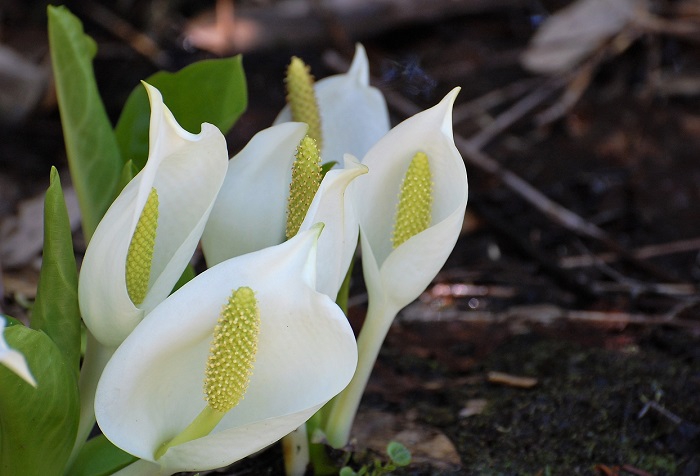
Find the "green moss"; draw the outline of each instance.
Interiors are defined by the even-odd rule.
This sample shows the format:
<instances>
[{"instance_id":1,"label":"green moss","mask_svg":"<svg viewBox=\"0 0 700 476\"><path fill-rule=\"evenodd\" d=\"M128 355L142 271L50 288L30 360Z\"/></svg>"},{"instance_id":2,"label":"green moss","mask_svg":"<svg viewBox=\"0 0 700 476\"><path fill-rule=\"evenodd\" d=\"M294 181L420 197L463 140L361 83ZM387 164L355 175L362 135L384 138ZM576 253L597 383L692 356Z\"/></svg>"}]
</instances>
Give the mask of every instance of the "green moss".
<instances>
[{"instance_id":1,"label":"green moss","mask_svg":"<svg viewBox=\"0 0 700 476\"><path fill-rule=\"evenodd\" d=\"M489 357L484 366L486 371L493 370L536 377L539 385L532 389L517 389L485 383L477 388L464 389L463 401L469 398L486 398L489 403L484 413L460 420L451 430L464 464L464 474L487 475L512 475L543 474L547 467L552 474L595 474L593 468L597 463L611 466L627 464L658 476L678 474L682 458L672 440L676 427L667 419L651 411L642 418L637 417L645 399L651 399L691 422L700 422L696 396L700 390L700 366L675 360L652 349L629 354L595 348L585 349L566 342L540 339L532 336L520 336L512 339Z\"/></svg>"}]
</instances>

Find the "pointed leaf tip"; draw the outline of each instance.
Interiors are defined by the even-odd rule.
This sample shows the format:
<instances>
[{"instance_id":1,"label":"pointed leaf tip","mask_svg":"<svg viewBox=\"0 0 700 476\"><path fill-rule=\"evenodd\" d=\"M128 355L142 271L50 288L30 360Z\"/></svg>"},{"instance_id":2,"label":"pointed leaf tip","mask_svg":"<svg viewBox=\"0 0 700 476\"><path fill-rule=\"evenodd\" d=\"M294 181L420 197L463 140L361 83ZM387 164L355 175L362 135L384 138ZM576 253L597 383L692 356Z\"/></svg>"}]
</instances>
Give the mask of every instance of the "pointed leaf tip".
<instances>
[{"instance_id":1,"label":"pointed leaf tip","mask_svg":"<svg viewBox=\"0 0 700 476\"><path fill-rule=\"evenodd\" d=\"M354 57L351 65L348 71L348 76L354 78L359 86L369 86L369 65L366 51L361 43L357 43Z\"/></svg>"},{"instance_id":2,"label":"pointed leaf tip","mask_svg":"<svg viewBox=\"0 0 700 476\"><path fill-rule=\"evenodd\" d=\"M149 101L152 104L154 100L158 100L162 101L162 95L158 89L145 81L146 80L141 80L141 83L145 88L148 95Z\"/></svg>"},{"instance_id":3,"label":"pointed leaf tip","mask_svg":"<svg viewBox=\"0 0 700 476\"><path fill-rule=\"evenodd\" d=\"M453 138L452 115L453 109L457 96L461 90L461 87L455 87L433 108L437 110L443 115L441 129L447 136Z\"/></svg>"}]
</instances>

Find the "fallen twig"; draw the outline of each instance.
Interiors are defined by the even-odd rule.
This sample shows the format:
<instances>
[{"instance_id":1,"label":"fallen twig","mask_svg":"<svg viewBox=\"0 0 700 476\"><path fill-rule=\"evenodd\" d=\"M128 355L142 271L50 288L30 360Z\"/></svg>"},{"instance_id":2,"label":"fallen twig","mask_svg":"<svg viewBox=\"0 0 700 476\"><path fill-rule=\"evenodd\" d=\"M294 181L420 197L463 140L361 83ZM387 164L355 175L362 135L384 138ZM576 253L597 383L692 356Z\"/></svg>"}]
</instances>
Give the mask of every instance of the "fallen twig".
<instances>
[{"instance_id":1,"label":"fallen twig","mask_svg":"<svg viewBox=\"0 0 700 476\"><path fill-rule=\"evenodd\" d=\"M604 289L613 289L612 285L617 284L617 292L623 291L628 293L633 296L638 296L642 294L652 294L664 296L669 296L685 299L667 313L667 318L672 318L685 309L694 306L698 301L698 294L699 290L697 286L689 283L650 283L627 277L604 262L600 261L594 265L606 275L614 279L617 283L596 283L593 288L600 292ZM585 248L582 243L579 245Z\"/></svg>"},{"instance_id":2,"label":"fallen twig","mask_svg":"<svg viewBox=\"0 0 700 476\"><path fill-rule=\"evenodd\" d=\"M564 84L564 77L557 77L546 81L527 95L518 101L508 109L497 116L488 126L484 127L476 134L469 139L471 146L476 149L481 149L514 123L538 106L548 98Z\"/></svg>"},{"instance_id":3,"label":"fallen twig","mask_svg":"<svg viewBox=\"0 0 700 476\"><path fill-rule=\"evenodd\" d=\"M654 15L648 12L639 11L634 20L635 26L647 33L675 36L694 41L700 41L700 24L696 21L674 18L669 19Z\"/></svg>"},{"instance_id":4,"label":"fallen twig","mask_svg":"<svg viewBox=\"0 0 700 476\"><path fill-rule=\"evenodd\" d=\"M425 24L459 16L480 14L508 9L522 9L529 3L525 0L473 0L467 1L435 0L430 3L430 8L426 8L424 0L359 0L335 2L322 2L303 0L280 0L273 2L244 2L236 8L236 16L233 20L233 30L243 30L241 35L230 35L226 44L217 44L217 51L226 51L227 54L267 50L283 45L289 47L327 44L331 41L343 46L345 36L356 39L375 36L392 29L407 25ZM214 22L210 11L190 21L185 30L211 28ZM207 45L197 45L195 40L194 45L205 49Z\"/></svg>"},{"instance_id":5,"label":"fallen twig","mask_svg":"<svg viewBox=\"0 0 700 476\"><path fill-rule=\"evenodd\" d=\"M568 83L562 96L557 102L535 117L535 124L539 127L549 124L565 116L576 104L588 88L598 67L607 59L618 55L625 51L639 36L639 32L634 29L626 28L599 48L597 52L575 70L565 76Z\"/></svg>"},{"instance_id":6,"label":"fallen twig","mask_svg":"<svg viewBox=\"0 0 700 476\"><path fill-rule=\"evenodd\" d=\"M693 251L700 251L700 238L689 239L645 246L630 250L631 255L640 260L672 254ZM599 262L610 263L619 260L620 256L615 253L609 253L592 254L589 253L580 255L563 257L559 261L559 265L563 268L574 268L594 266Z\"/></svg>"},{"instance_id":7,"label":"fallen twig","mask_svg":"<svg viewBox=\"0 0 700 476\"><path fill-rule=\"evenodd\" d=\"M464 121L482 113L501 104L515 99L521 96L543 82L542 78L527 78L521 80L515 81L500 89L493 90L483 95L464 103L455 106L453 113L453 124L456 125Z\"/></svg>"},{"instance_id":8,"label":"fallen twig","mask_svg":"<svg viewBox=\"0 0 700 476\"><path fill-rule=\"evenodd\" d=\"M85 2L80 4L86 15L106 30L129 45L132 49L149 60L156 66L162 69L166 68L169 64L169 59L167 54L158 46L156 42L147 35L139 31L126 21L107 8L95 2Z\"/></svg>"},{"instance_id":9,"label":"fallen twig","mask_svg":"<svg viewBox=\"0 0 700 476\"><path fill-rule=\"evenodd\" d=\"M678 425L682 423L683 419L674 413L659 404L653 400L648 400L638 414L636 418L640 419L645 416L649 409L653 409L654 410L666 418L674 424Z\"/></svg>"},{"instance_id":10,"label":"fallen twig","mask_svg":"<svg viewBox=\"0 0 700 476\"><path fill-rule=\"evenodd\" d=\"M519 388L528 389L534 387L539 382L536 378L520 376L494 371L487 372L487 382Z\"/></svg>"},{"instance_id":11,"label":"fallen twig","mask_svg":"<svg viewBox=\"0 0 700 476\"><path fill-rule=\"evenodd\" d=\"M652 474L648 472L638 468L632 466L627 464L625 464L621 466L621 470L626 472L635 476L653 476Z\"/></svg>"},{"instance_id":12,"label":"fallen twig","mask_svg":"<svg viewBox=\"0 0 700 476\"><path fill-rule=\"evenodd\" d=\"M662 295L668 295L677 296L678 287L673 288L669 288L662 284L645 282L626 276L606 263L601 261L595 261L594 266L601 272L615 281L619 287L618 292L621 288L633 296L637 296L644 293L650 293ZM693 290L690 294L695 294L698 290L696 286L688 285L689 288ZM577 244L582 250L588 250L580 240ZM611 283L598 283L604 286ZM593 254L589 252L589 255L593 256Z\"/></svg>"},{"instance_id":13,"label":"fallen twig","mask_svg":"<svg viewBox=\"0 0 700 476\"><path fill-rule=\"evenodd\" d=\"M563 288L573 292L580 298L589 300L599 295L586 275L559 267L555 257L550 256L539 248L535 247L522 233L516 230L505 220L500 217L498 213L481 201L472 201L470 206L498 233L504 235L518 250L537 262L543 271L550 276Z\"/></svg>"},{"instance_id":14,"label":"fallen twig","mask_svg":"<svg viewBox=\"0 0 700 476\"><path fill-rule=\"evenodd\" d=\"M698 295L698 289L695 285L687 283L644 283L636 282L632 285L625 282L617 282L595 281L591 284L595 290L600 293L631 293L631 287L636 287L636 293L644 292L673 297L691 297Z\"/></svg>"},{"instance_id":15,"label":"fallen twig","mask_svg":"<svg viewBox=\"0 0 700 476\"><path fill-rule=\"evenodd\" d=\"M501 180L505 185L546 215L566 228L584 235L600 240L606 239L607 235L603 230L571 211L554 202L517 175L504 168L500 164L483 152L475 144L456 133L454 137L456 144L466 161ZM384 90L383 92L389 105L404 116L411 116L420 112L421 108L397 92L390 90ZM325 55L324 59L330 67L339 71L346 70L350 64L344 59L334 52L330 52ZM373 80L373 84L378 85L379 81ZM499 127L499 132L503 132L504 128Z\"/></svg>"},{"instance_id":16,"label":"fallen twig","mask_svg":"<svg viewBox=\"0 0 700 476\"><path fill-rule=\"evenodd\" d=\"M529 183L516 174L502 166L495 160L482 151L479 146L483 144L483 139L479 139L476 143L464 138L458 134L454 134L455 143L467 163L475 166L498 179L511 190L554 222L575 233L594 239L618 254L622 260L648 273L656 278L665 281L678 282L676 277L652 264L638 259L601 228L565 207L553 201ZM383 90L384 94L388 104L403 115L410 116L420 112L420 108L414 103L395 91L389 90ZM333 51L324 56L326 62L330 67L340 71L348 69L348 62ZM500 123L497 130L501 133L504 129ZM378 85L379 81L373 80L373 84ZM496 136L491 135L490 141ZM475 137L480 138L478 133Z\"/></svg>"},{"instance_id":17,"label":"fallen twig","mask_svg":"<svg viewBox=\"0 0 700 476\"><path fill-rule=\"evenodd\" d=\"M665 315L654 314L650 315L610 311L567 310L555 305L544 305L516 306L502 312L495 312L474 310L464 311L452 308L440 309L422 302L417 302L406 307L399 316L399 321L408 322L452 321L480 324L509 323L519 321L548 324L558 320L565 320L610 325L620 328L630 325L643 326L656 326L660 325L691 329L700 330L700 321L685 319L670 319Z\"/></svg>"},{"instance_id":18,"label":"fallen twig","mask_svg":"<svg viewBox=\"0 0 700 476\"><path fill-rule=\"evenodd\" d=\"M594 239L618 254L623 261L627 262L661 280L676 282L677 278L651 264L640 260L635 257L626 249L599 227L575 213L550 199L545 195L519 176L504 167L459 135L455 134L455 143L467 162L494 176L510 189L554 222L575 233Z\"/></svg>"}]
</instances>

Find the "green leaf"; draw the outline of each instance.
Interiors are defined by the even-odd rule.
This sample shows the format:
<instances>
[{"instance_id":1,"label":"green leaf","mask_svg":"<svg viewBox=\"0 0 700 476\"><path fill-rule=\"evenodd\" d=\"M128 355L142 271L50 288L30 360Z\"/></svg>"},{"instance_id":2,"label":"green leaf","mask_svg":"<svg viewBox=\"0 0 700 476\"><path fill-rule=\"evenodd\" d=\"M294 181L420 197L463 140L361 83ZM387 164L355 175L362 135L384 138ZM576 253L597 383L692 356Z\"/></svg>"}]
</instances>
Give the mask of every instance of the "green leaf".
<instances>
[{"instance_id":1,"label":"green leaf","mask_svg":"<svg viewBox=\"0 0 700 476\"><path fill-rule=\"evenodd\" d=\"M24 325L19 320L8 315L0 313L0 317L1 316L5 319L6 323L6 328L16 325Z\"/></svg>"},{"instance_id":2,"label":"green leaf","mask_svg":"<svg viewBox=\"0 0 700 476\"><path fill-rule=\"evenodd\" d=\"M351 260L349 267L347 271L343 282L338 292L336 299L336 303L340 308L346 316L348 313L348 302L351 282L354 265L354 260Z\"/></svg>"},{"instance_id":3,"label":"green leaf","mask_svg":"<svg viewBox=\"0 0 700 476\"><path fill-rule=\"evenodd\" d=\"M387 447L387 454L393 463L399 466L406 466L410 464L411 460L411 454L409 450L404 445L400 443L395 441L390 441Z\"/></svg>"},{"instance_id":4,"label":"green leaf","mask_svg":"<svg viewBox=\"0 0 700 476\"><path fill-rule=\"evenodd\" d=\"M88 241L112 201L122 165L117 143L98 91L91 62L96 50L95 42L84 34L81 22L64 7L48 6L50 49L59 107L71 176L79 200L84 235Z\"/></svg>"},{"instance_id":5,"label":"green leaf","mask_svg":"<svg viewBox=\"0 0 700 476\"><path fill-rule=\"evenodd\" d=\"M71 452L77 431L79 404L77 382L74 371L66 365L59 349L45 333L19 325L6 328L4 335L9 346L23 353L38 384L35 389L4 366L0 366L0 475L61 475Z\"/></svg>"},{"instance_id":6,"label":"green leaf","mask_svg":"<svg viewBox=\"0 0 700 476\"><path fill-rule=\"evenodd\" d=\"M321 176L325 178L326 173L332 169L339 162L335 161L330 161L323 164L322 163L321 170Z\"/></svg>"},{"instance_id":7,"label":"green leaf","mask_svg":"<svg viewBox=\"0 0 700 476\"><path fill-rule=\"evenodd\" d=\"M49 187L46 193L44 211L44 240L43 257L36 298L31 315L31 328L45 332L57 346L69 368L73 370L77 379L79 371L81 328L77 289L78 285L78 276L73 248L69 218L58 173L55 167L52 167Z\"/></svg>"},{"instance_id":8,"label":"green leaf","mask_svg":"<svg viewBox=\"0 0 700 476\"><path fill-rule=\"evenodd\" d=\"M138 172L132 160L128 160L124 165L119 179L117 188L115 191L115 199L123 189L135 176Z\"/></svg>"},{"instance_id":9,"label":"green leaf","mask_svg":"<svg viewBox=\"0 0 700 476\"><path fill-rule=\"evenodd\" d=\"M247 107L247 86L240 56L230 58L206 60L194 63L175 73L161 71L148 78L146 82L159 89L166 104L182 127L192 133L199 133L202 123L207 122L213 124L226 134ZM119 119L115 130L122 155L125 160L132 160L139 170L143 168L148 155L148 140L150 108L145 89L140 84L129 96Z\"/></svg>"},{"instance_id":10,"label":"green leaf","mask_svg":"<svg viewBox=\"0 0 700 476\"><path fill-rule=\"evenodd\" d=\"M172 292L176 291L183 286L188 282L196 277L196 272L193 266L190 263L185 269L175 285L174 286Z\"/></svg>"},{"instance_id":11,"label":"green leaf","mask_svg":"<svg viewBox=\"0 0 700 476\"><path fill-rule=\"evenodd\" d=\"M126 452L115 446L103 435L99 435L86 443L81 450L72 466L67 473L73 476L105 476L110 475L136 461L138 458Z\"/></svg>"}]
</instances>

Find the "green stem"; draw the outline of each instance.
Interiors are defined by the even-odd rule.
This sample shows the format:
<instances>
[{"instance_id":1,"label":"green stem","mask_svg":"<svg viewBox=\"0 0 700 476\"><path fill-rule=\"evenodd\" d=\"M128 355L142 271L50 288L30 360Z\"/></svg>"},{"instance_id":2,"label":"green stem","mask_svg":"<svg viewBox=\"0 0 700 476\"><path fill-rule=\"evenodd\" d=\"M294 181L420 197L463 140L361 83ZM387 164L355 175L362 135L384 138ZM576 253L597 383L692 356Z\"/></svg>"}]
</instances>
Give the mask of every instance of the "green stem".
<instances>
[{"instance_id":1,"label":"green stem","mask_svg":"<svg viewBox=\"0 0 700 476\"><path fill-rule=\"evenodd\" d=\"M328 456L326 443L318 443L314 441L316 432L322 428L322 416L321 409L307 421L306 425L309 444L309 457L313 470L314 476L329 476L338 474L338 468L334 461ZM327 402L329 407L331 402Z\"/></svg>"},{"instance_id":2,"label":"green stem","mask_svg":"<svg viewBox=\"0 0 700 476\"><path fill-rule=\"evenodd\" d=\"M169 448L206 436L212 431L225 415L226 413L215 410L207 405L193 421L180 433L170 440L162 444L155 454L156 461L165 454Z\"/></svg>"},{"instance_id":3,"label":"green stem","mask_svg":"<svg viewBox=\"0 0 700 476\"><path fill-rule=\"evenodd\" d=\"M358 364L354 375L348 386L336 397L328 415L325 432L330 445L337 448L343 447L347 444L354 419L362 396L380 349L393 320L399 310L384 299L374 300L370 297L369 306L364 324L358 338Z\"/></svg>"},{"instance_id":4,"label":"green stem","mask_svg":"<svg viewBox=\"0 0 700 476\"><path fill-rule=\"evenodd\" d=\"M349 295L352 272L354 267L354 258L350 263L349 267L346 274L343 282L340 288L336 299L336 303L347 317L347 312Z\"/></svg>"},{"instance_id":5,"label":"green stem","mask_svg":"<svg viewBox=\"0 0 700 476\"><path fill-rule=\"evenodd\" d=\"M85 443L95 423L94 405L96 388L104 368L116 349L105 347L96 340L88 330L86 334L87 341L85 354L80 373L79 384L80 409L79 424L75 442L72 452L67 463L66 467L70 467Z\"/></svg>"}]
</instances>

